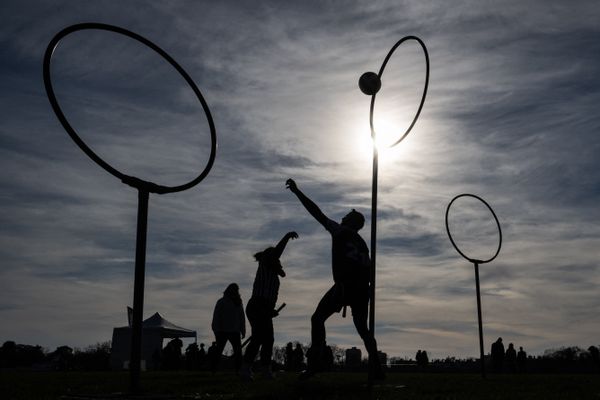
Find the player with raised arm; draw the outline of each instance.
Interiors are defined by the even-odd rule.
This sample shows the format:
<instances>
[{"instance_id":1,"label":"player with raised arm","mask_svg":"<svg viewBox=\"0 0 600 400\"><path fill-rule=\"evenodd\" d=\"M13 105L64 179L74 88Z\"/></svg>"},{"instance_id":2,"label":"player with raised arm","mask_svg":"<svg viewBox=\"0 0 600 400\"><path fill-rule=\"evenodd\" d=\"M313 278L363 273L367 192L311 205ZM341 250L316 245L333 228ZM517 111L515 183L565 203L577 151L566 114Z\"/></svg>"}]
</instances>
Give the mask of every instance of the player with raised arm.
<instances>
[{"instance_id":1,"label":"player with raised arm","mask_svg":"<svg viewBox=\"0 0 600 400\"><path fill-rule=\"evenodd\" d=\"M259 263L254 282L252 295L246 306L246 314L252 329L251 338L243 358L243 363L240 373L242 379L248 381L253 379L251 367L260 348L260 362L262 366L264 378L273 379L271 367L271 359L274 340L273 317L277 316L278 312L275 307L277 301L280 284L279 277L286 277L280 259L289 240L298 238L298 234L292 231L285 234L276 247L269 247L262 251L255 254L254 258Z\"/></svg>"},{"instance_id":2,"label":"player with raised arm","mask_svg":"<svg viewBox=\"0 0 600 400\"><path fill-rule=\"evenodd\" d=\"M309 352L307 370L302 373L301 378L309 378L321 369L321 361L326 341L325 321L333 314L339 312L344 306L350 306L355 327L363 341L369 355L369 380L381 379L385 377L379 360L376 341L367 324L369 295L369 281L371 264L368 247L358 232L364 225L364 215L353 209L338 223L328 218L311 199L306 196L297 186L293 179L288 179L285 186L297 196L301 203L306 209L332 236L332 269L334 284L326 293L320 301L311 319L311 334L312 346Z\"/></svg>"}]
</instances>

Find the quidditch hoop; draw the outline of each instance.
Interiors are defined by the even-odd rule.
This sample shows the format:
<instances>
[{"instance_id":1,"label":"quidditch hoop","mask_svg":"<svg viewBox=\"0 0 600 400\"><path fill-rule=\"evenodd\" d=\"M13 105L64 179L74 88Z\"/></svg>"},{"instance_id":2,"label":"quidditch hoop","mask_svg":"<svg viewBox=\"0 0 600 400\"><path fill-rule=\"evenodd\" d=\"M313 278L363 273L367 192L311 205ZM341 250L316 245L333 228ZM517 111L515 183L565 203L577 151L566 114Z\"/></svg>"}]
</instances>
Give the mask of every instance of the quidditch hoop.
<instances>
[{"instance_id":1,"label":"quidditch hoop","mask_svg":"<svg viewBox=\"0 0 600 400\"><path fill-rule=\"evenodd\" d=\"M464 193L456 196L450 202L447 207L445 217L445 221L447 233L450 240L452 244L459 254L463 257L469 261L474 263L481 264L487 263L495 259L499 253L501 248L502 242L502 233L499 221L495 213L489 204L484 200L481 197L471 194ZM499 234L499 241L497 250L495 254L489 259L484 261L471 258L464 254L459 248L453 239L449 229L448 219L449 211L454 201L462 197L471 197L476 199L482 202L489 210L493 216L497 225Z\"/></svg>"},{"instance_id":2,"label":"quidditch hoop","mask_svg":"<svg viewBox=\"0 0 600 400\"><path fill-rule=\"evenodd\" d=\"M55 35L48 45L43 59L43 75L46 92L53 109L62 125L73 140L91 159L108 172L129 185L151 192L161 194L182 191L195 186L207 176L214 162L216 153L216 132L214 124L209 108L200 91L191 78L179 64L161 48L144 37L125 29L107 24L95 23L84 23L68 26ZM103 30L121 34L142 43L156 52L175 68L193 90L205 113L209 124L211 140L211 147L209 159L204 169L196 178L185 184L174 186L164 186L126 175L114 168L95 153L80 137L68 121L61 109L56 98L51 81L51 61L54 51L62 39L72 33L84 30Z\"/></svg>"},{"instance_id":3,"label":"quidditch hoop","mask_svg":"<svg viewBox=\"0 0 600 400\"><path fill-rule=\"evenodd\" d=\"M430 66L429 63L429 55L426 47L422 40L415 36L406 36L398 41L391 49L384 60L378 74L380 80L388 62L395 50L404 42L408 40L416 40L422 48L424 52L426 64L426 74L424 87L422 96L419 107L411 123L407 129L398 140L388 147L393 147L402 141L410 132L414 126L422 110L428 89L429 75ZM372 137L375 137L374 122L373 124L374 116L374 109L376 94L372 95L370 110L370 124Z\"/></svg>"}]
</instances>

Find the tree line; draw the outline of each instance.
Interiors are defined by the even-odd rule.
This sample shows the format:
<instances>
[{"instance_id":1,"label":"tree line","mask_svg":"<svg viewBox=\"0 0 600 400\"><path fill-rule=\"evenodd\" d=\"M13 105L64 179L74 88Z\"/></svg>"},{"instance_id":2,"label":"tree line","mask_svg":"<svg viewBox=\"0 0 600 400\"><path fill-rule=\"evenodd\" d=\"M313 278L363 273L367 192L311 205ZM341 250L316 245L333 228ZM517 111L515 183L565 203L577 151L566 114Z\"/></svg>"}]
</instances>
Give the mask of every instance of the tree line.
<instances>
[{"instance_id":1,"label":"tree line","mask_svg":"<svg viewBox=\"0 0 600 400\"><path fill-rule=\"evenodd\" d=\"M49 370L78 370L95 371L110 370L111 341L101 342L82 349L59 345L53 352L38 345L17 344L13 341L5 341L0 350L0 368L15 368ZM542 355L527 356L524 368L517 371L511 371L507 368L500 372L507 373L513 372L521 373L600 373L600 359L598 346L591 346L586 349L576 346L569 346L546 350ZM478 372L480 368L479 360L475 358L460 358L452 357L428 359L418 355L414 357L391 357L386 365L389 370L397 372L448 372ZM345 349L331 344L331 370L345 370ZM273 357L273 367L279 370L288 369L288 365L285 346L274 346ZM203 366L191 363L191 352L185 350L178 359L179 363L171 364L168 369L203 369ZM485 357L486 366L492 367L491 353ZM229 365L229 355L223 355L224 366ZM296 342L305 352L310 346ZM366 369L366 360L362 361ZM187 347L197 345L193 343Z\"/></svg>"}]
</instances>

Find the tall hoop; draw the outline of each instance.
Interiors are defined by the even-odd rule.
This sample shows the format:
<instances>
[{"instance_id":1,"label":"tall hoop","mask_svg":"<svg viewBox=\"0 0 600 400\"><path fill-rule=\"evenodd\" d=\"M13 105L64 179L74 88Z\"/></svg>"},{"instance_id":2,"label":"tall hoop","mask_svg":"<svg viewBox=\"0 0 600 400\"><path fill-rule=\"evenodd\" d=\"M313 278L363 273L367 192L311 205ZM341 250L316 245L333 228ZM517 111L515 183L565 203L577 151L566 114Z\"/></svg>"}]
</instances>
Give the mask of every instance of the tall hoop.
<instances>
[{"instance_id":1,"label":"tall hoop","mask_svg":"<svg viewBox=\"0 0 600 400\"><path fill-rule=\"evenodd\" d=\"M97 23L82 23L66 27L55 35L48 45L44 55L43 66L43 73L44 83L48 98L55 113L64 128L72 139L88 157L109 173L125 183L135 187L144 187L148 192L162 194L183 191L196 185L207 176L215 160L217 143L215 126L209 108L198 87L184 69L168 54L158 46L149 40L131 31L112 25ZM210 129L211 147L209 158L205 167L197 177L185 184L173 186L160 185L127 175L114 168L94 152L81 138L76 131L70 124L61 109L53 89L51 77L51 62L53 54L60 41L69 34L84 30L100 30L113 32L126 36L139 42L152 49L175 68L193 90L206 115Z\"/></svg>"},{"instance_id":2,"label":"tall hoop","mask_svg":"<svg viewBox=\"0 0 600 400\"><path fill-rule=\"evenodd\" d=\"M499 221L495 213L489 204L479 196L467 193L463 193L454 197L450 202L447 207L445 215L445 220L446 230L449 238L453 246L460 255L464 258L471 262L481 264L487 263L495 259L499 253L501 248L502 242L502 232ZM480 260L469 257L464 253L460 249L454 240L451 234L449 227L448 219L449 211L452 205L455 201L462 197L471 197L476 199L483 203L486 206L493 216L497 226L499 234L499 241L497 249L495 253L492 257L487 260Z\"/></svg>"},{"instance_id":3,"label":"tall hoop","mask_svg":"<svg viewBox=\"0 0 600 400\"><path fill-rule=\"evenodd\" d=\"M430 67L428 50L422 40L415 36L406 36L398 41L391 49L388 53L378 73L379 80L381 78L388 62L392 55L399 46L407 40L414 40L418 42L422 48L425 56L426 66L426 74L424 87L420 103L417 111L411 123L407 129L398 140L388 147L394 147L406 138L414 126L422 110L428 89ZM374 121L374 110L376 95L376 93L372 95L370 107L370 122L371 134L374 139L375 136Z\"/></svg>"}]
</instances>

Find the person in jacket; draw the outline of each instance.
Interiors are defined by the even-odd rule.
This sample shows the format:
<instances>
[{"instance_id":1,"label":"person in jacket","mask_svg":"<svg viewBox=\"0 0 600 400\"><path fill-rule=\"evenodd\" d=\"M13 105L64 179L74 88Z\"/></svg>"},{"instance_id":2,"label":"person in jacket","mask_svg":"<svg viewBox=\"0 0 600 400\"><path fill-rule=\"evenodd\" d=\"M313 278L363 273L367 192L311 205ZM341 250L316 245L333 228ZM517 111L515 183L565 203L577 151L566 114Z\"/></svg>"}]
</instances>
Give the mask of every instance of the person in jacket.
<instances>
[{"instance_id":1,"label":"person in jacket","mask_svg":"<svg viewBox=\"0 0 600 400\"><path fill-rule=\"evenodd\" d=\"M216 346L211 357L211 370L214 374L217 370L223 350L228 340L233 348L233 354L236 372L240 370L242 356L241 339L245 337L246 332L244 308L237 283L231 283L223 293L223 297L218 300L214 309L212 323L212 327L215 337Z\"/></svg>"}]
</instances>

